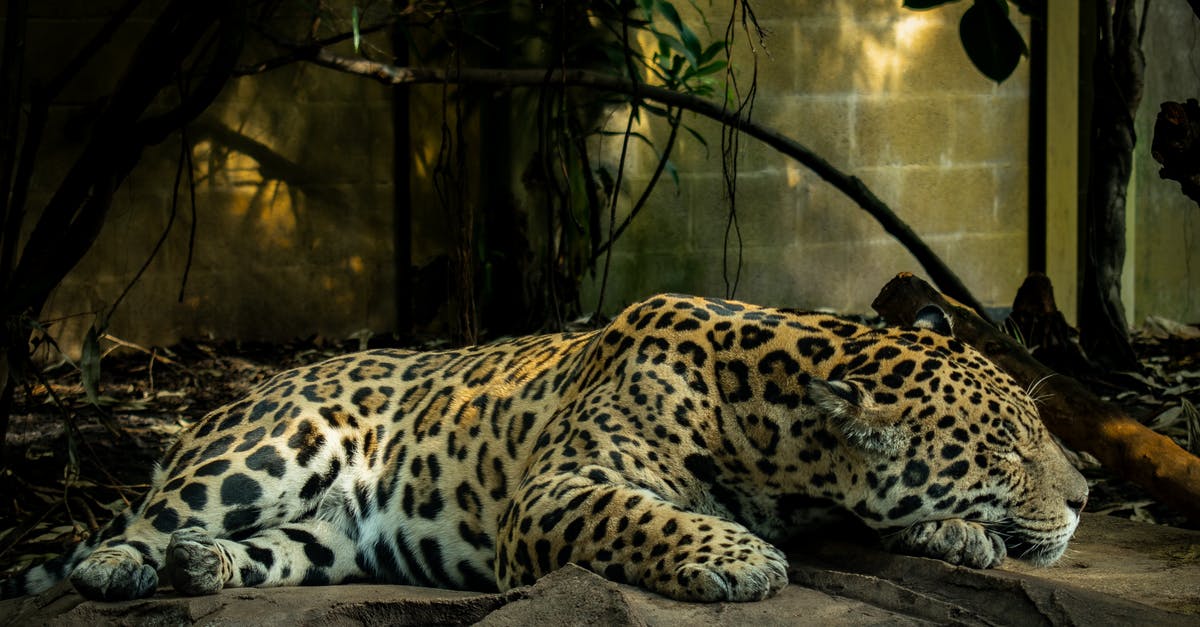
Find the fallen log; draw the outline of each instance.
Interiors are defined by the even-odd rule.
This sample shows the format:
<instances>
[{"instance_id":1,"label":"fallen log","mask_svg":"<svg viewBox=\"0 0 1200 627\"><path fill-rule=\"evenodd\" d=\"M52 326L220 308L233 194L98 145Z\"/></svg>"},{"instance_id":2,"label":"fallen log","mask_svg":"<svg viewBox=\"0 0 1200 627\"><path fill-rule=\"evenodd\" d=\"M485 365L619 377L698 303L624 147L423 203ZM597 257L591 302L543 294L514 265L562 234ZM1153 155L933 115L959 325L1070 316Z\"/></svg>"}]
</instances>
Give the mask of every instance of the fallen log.
<instances>
[{"instance_id":1,"label":"fallen log","mask_svg":"<svg viewBox=\"0 0 1200 627\"><path fill-rule=\"evenodd\" d=\"M1092 364L1075 339L1078 335L1070 326L1056 304L1052 285L1048 277L1041 273L1031 272L1018 290L1007 322L1016 329L1011 333L1017 337L1033 358L1054 371L1085 381L1098 374L1098 367Z\"/></svg>"},{"instance_id":2,"label":"fallen log","mask_svg":"<svg viewBox=\"0 0 1200 627\"><path fill-rule=\"evenodd\" d=\"M1184 450L1169 438L1154 432L1129 416L1119 408L1098 398L1073 378L1057 373L1034 359L1021 344L978 316L969 308L940 293L924 281L908 273L901 273L884 286L871 306L891 324L911 324L920 308L930 304L940 306L949 316L955 336L978 350L1010 374L1021 385L1031 390L1036 384L1041 417L1047 428L1071 448L1089 452L1114 473L1141 486L1162 503L1195 521L1200 521L1200 459Z\"/></svg>"}]
</instances>

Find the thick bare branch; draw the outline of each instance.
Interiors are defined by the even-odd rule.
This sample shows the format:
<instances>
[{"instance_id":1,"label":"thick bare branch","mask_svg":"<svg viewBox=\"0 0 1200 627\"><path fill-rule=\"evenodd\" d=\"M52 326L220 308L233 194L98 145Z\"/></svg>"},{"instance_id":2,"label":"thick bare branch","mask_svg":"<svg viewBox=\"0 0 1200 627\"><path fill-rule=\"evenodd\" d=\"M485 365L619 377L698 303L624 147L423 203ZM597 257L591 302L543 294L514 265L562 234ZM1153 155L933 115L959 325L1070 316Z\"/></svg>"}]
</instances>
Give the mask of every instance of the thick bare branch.
<instances>
[{"instance_id":1,"label":"thick bare branch","mask_svg":"<svg viewBox=\"0 0 1200 627\"><path fill-rule=\"evenodd\" d=\"M366 59L337 55L325 49L316 49L305 60L330 69L369 77L389 85L433 83L451 83L480 86L509 87L549 85L590 89L627 94L637 99L650 100L689 111L734 127L798 161L848 197L869 214L913 255L939 288L986 318L985 310L956 275L922 239L857 177L842 172L801 144L776 130L756 122L746 116L703 98L603 73L577 69L547 71L543 69L489 69L467 68L445 70L428 68L401 67Z\"/></svg>"}]
</instances>

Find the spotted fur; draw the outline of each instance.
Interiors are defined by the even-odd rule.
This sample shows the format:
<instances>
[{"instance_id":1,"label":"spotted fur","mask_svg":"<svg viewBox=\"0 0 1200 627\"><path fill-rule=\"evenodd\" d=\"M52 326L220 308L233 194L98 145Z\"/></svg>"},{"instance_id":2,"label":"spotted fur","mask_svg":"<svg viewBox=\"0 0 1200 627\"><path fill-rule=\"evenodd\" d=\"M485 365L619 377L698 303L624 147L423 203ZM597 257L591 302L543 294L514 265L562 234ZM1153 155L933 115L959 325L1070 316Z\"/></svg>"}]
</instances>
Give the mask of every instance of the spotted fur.
<instances>
[{"instance_id":1,"label":"spotted fur","mask_svg":"<svg viewBox=\"0 0 1200 627\"><path fill-rule=\"evenodd\" d=\"M786 585L786 557L773 545L836 517L855 517L878 531L892 548L975 567L994 567L1010 552L1043 564L1059 558L1077 525L1088 488L1044 429L1028 394L973 349L940 332L948 326L940 310L922 312L921 328L876 330L832 317L695 297L659 296L627 308L608 326L596 332L529 337L467 349L422 353L377 349L278 374L242 400L215 411L186 431L164 457L144 498L71 554L3 583L6 597L38 591L67 575L85 597L109 600L146 597L164 580L180 593L205 595L226 587L329 584L368 581L478 590L506 589L526 584L570 562L680 600L762 600Z\"/></svg>"}]
</instances>

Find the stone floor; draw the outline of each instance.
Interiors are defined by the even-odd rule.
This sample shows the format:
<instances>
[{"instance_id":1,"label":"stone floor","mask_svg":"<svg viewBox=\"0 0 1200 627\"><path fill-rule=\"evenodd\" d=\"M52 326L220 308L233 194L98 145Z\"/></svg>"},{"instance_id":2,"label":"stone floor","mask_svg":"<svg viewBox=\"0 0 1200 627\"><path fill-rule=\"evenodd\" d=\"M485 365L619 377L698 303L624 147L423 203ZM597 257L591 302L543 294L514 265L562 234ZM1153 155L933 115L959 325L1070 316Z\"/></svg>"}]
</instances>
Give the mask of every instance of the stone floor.
<instances>
[{"instance_id":1,"label":"stone floor","mask_svg":"<svg viewBox=\"0 0 1200 627\"><path fill-rule=\"evenodd\" d=\"M582 569L568 567L540 580L536 585L500 594L478 594L398 586L357 585L316 588L236 589L205 597L173 597L168 591L150 599L119 603L86 602L65 585L37 596L0 603L0 625L219 624L287 625L401 625L454 624L517 625L608 624L659 625L906 625L910 624L1025 625L1200 625L1200 532L1128 522L1106 516L1086 515L1068 555L1052 568L1036 568L1011 560L995 571L975 571L921 558L899 556L839 540L792 547L791 584L771 600L741 604L690 604L676 602L632 587L610 583Z\"/></svg>"}]
</instances>

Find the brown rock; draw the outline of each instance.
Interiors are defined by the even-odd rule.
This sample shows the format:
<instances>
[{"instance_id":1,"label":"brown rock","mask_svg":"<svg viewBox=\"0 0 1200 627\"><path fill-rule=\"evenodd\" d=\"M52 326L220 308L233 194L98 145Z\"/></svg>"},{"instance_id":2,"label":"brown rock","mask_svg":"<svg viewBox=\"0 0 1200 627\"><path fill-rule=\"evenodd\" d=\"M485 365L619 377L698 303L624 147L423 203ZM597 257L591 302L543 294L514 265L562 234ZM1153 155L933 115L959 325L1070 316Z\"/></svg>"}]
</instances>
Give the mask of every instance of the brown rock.
<instances>
[{"instance_id":1,"label":"brown rock","mask_svg":"<svg viewBox=\"0 0 1200 627\"><path fill-rule=\"evenodd\" d=\"M1200 625L1200 532L1130 522L1087 513L1067 557L1052 568L1034 568L1010 559L999 569L982 571L952 566L939 561L891 554L870 546L822 537L792 547L791 585L770 600L754 603L691 604L673 601L635 587L616 584L571 565L527 587L500 594L478 594L403 586L361 585L304 588L230 589L213 596L177 597L165 591L149 599L117 603L86 602L66 584L40 595L0 603L0 625L134 625L245 624L282 626L459 624L512 625L785 625L806 624L839 625L954 623L972 625L1016 624L1087 625L1149 624L1160 625Z\"/></svg>"}]
</instances>

